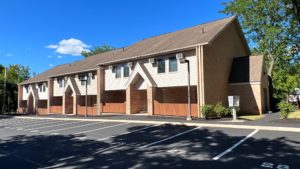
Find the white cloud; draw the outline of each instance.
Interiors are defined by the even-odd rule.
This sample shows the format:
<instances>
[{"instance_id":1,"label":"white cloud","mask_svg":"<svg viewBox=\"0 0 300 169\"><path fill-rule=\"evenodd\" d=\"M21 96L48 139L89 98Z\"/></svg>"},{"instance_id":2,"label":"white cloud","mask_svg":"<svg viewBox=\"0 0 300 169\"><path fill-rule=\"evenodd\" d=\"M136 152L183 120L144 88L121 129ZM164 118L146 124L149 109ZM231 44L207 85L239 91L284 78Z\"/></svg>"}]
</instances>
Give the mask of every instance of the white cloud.
<instances>
[{"instance_id":1,"label":"white cloud","mask_svg":"<svg viewBox=\"0 0 300 169\"><path fill-rule=\"evenodd\" d=\"M64 56L59 55L56 57L60 59Z\"/></svg>"},{"instance_id":2,"label":"white cloud","mask_svg":"<svg viewBox=\"0 0 300 169\"><path fill-rule=\"evenodd\" d=\"M9 57L12 56L14 55L11 53L8 53L5 55Z\"/></svg>"},{"instance_id":3,"label":"white cloud","mask_svg":"<svg viewBox=\"0 0 300 169\"><path fill-rule=\"evenodd\" d=\"M84 43L80 40L73 38L69 38L71 39L65 39L61 40L58 44L51 44L47 46L46 47L50 49L55 49L56 52L60 54L70 55L77 56L81 55L81 52L85 51L89 51L88 49L90 46Z\"/></svg>"},{"instance_id":4,"label":"white cloud","mask_svg":"<svg viewBox=\"0 0 300 169\"><path fill-rule=\"evenodd\" d=\"M49 64L49 67L53 67L54 65L53 64Z\"/></svg>"}]
</instances>

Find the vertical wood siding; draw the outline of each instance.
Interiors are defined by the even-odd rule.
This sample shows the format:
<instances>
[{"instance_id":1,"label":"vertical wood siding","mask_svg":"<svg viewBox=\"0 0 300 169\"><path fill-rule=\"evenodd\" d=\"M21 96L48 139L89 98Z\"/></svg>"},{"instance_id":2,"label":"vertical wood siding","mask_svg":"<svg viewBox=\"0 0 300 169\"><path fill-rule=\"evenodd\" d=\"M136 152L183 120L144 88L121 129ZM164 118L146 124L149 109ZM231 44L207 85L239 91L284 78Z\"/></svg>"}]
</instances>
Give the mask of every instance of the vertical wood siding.
<instances>
[{"instance_id":1,"label":"vertical wood siding","mask_svg":"<svg viewBox=\"0 0 300 169\"><path fill-rule=\"evenodd\" d=\"M88 96L87 103L88 103L87 106L87 115L92 116L96 116L97 114L96 96ZM85 96L80 96L78 100L77 107L77 114L80 115L85 115L86 108L85 103Z\"/></svg>"},{"instance_id":2,"label":"vertical wood siding","mask_svg":"<svg viewBox=\"0 0 300 169\"><path fill-rule=\"evenodd\" d=\"M50 104L51 102L50 109L50 113L57 114L62 114L62 97L52 97L51 100Z\"/></svg>"},{"instance_id":3,"label":"vertical wood siding","mask_svg":"<svg viewBox=\"0 0 300 169\"><path fill-rule=\"evenodd\" d=\"M126 91L124 90L120 90L118 91L104 91L103 94L101 101L102 107L102 112L107 113L125 113L126 111Z\"/></svg>"},{"instance_id":4,"label":"vertical wood siding","mask_svg":"<svg viewBox=\"0 0 300 169\"><path fill-rule=\"evenodd\" d=\"M187 87L173 87L171 88L157 88L154 103L154 115L173 116L186 116L188 112L187 95ZM197 117L198 116L197 111L197 90L196 86L191 86L191 113L193 117Z\"/></svg>"}]
</instances>

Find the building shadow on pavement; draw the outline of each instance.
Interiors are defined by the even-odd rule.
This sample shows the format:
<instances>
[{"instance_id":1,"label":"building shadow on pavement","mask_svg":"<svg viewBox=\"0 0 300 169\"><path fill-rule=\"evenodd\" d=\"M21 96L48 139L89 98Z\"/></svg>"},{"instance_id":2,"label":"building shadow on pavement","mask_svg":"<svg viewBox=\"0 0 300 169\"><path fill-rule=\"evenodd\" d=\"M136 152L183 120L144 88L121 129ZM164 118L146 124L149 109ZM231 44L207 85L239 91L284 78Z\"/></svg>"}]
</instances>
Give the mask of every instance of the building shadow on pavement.
<instances>
[{"instance_id":1,"label":"building shadow on pavement","mask_svg":"<svg viewBox=\"0 0 300 169\"><path fill-rule=\"evenodd\" d=\"M287 164L292 168L300 165L300 142L283 137L278 137L277 139L257 138L250 138L233 151L216 161L211 159L221 153L246 136L230 136L220 130L198 129L176 138L147 147L141 148L143 146L165 138L173 136L178 133L194 128L180 125L176 126L170 125L166 125L152 130L144 130L126 135L117 136L109 140L98 141L90 139L80 139L86 135L55 135L51 136L43 135L20 135L0 140L0 160L1 168L6 169L20 168L24 169L29 168L82 168L86 169L91 168L174 168L206 168L210 169L239 168L259 168L263 162L267 162ZM128 132L140 129L148 126L129 127Z\"/></svg>"}]
</instances>

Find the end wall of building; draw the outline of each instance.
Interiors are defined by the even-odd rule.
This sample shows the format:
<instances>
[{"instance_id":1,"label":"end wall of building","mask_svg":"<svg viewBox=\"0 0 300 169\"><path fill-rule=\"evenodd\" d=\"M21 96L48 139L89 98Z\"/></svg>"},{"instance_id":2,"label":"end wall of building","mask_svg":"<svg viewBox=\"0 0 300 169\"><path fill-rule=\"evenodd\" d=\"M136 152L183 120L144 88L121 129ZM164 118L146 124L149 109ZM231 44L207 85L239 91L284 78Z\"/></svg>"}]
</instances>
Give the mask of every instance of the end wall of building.
<instances>
[{"instance_id":1,"label":"end wall of building","mask_svg":"<svg viewBox=\"0 0 300 169\"><path fill-rule=\"evenodd\" d=\"M227 27L224 31L220 36L215 39L211 45L207 45L203 47L203 56L204 74L203 72L204 78L204 89L205 93L204 100L204 104L215 104L221 100L226 106L228 103L227 98L228 94L229 82L229 77L231 69L233 58L238 57L249 55L247 48L243 44L242 38L238 32L237 23L234 23Z\"/></svg>"}]
</instances>

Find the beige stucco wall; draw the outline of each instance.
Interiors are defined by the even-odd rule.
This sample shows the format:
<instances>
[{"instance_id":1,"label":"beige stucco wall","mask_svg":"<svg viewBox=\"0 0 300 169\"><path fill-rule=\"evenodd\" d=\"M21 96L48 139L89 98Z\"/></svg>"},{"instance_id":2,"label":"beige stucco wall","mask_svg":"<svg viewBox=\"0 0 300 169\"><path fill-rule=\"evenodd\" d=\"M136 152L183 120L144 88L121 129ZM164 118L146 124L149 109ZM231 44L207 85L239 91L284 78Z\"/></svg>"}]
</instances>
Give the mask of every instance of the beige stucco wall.
<instances>
[{"instance_id":1,"label":"beige stucco wall","mask_svg":"<svg viewBox=\"0 0 300 169\"><path fill-rule=\"evenodd\" d=\"M91 80L91 84L87 86L88 88L87 92L89 96L90 95L97 95L97 77L96 72L92 72L93 74L93 78ZM53 96L63 96L64 94L65 88L68 86L59 87L58 78L54 78L53 83ZM85 95L85 85L81 85L81 81L79 79L79 74L75 75L71 75L73 76L77 86L81 94L81 95ZM70 79L68 79L67 83L68 83Z\"/></svg>"},{"instance_id":2,"label":"beige stucco wall","mask_svg":"<svg viewBox=\"0 0 300 169\"><path fill-rule=\"evenodd\" d=\"M41 93L38 86L38 84L34 84L26 85L27 87L28 85L28 92L26 91L25 86L24 84L22 87L23 88L22 93L22 100L27 100L29 95L30 94L32 90L32 86L33 86L37 89L38 93L37 91L40 100L47 100L48 98L48 86L46 82L42 83L38 83L40 84L42 84L46 85L45 92L42 91Z\"/></svg>"},{"instance_id":3,"label":"beige stucco wall","mask_svg":"<svg viewBox=\"0 0 300 169\"><path fill-rule=\"evenodd\" d=\"M219 101L222 101L226 106L228 103L227 99L228 93L228 82L231 69L232 62L234 57L239 57L249 55L245 47L242 42L241 38L238 33L236 27L233 23L231 26L227 27L223 33L210 45L207 45L203 47L204 80L204 88L205 92L204 103L207 104L215 104Z\"/></svg>"},{"instance_id":4,"label":"beige stucco wall","mask_svg":"<svg viewBox=\"0 0 300 169\"><path fill-rule=\"evenodd\" d=\"M167 87L182 86L186 86L187 84L187 65L185 64L180 64L178 60L177 61L177 68L178 68L176 72L169 72L169 62L168 58L174 56L176 56L176 53L171 54L168 54L159 56L155 56L156 59L162 58L166 59L165 64L166 73L157 73L157 66L150 63L149 64L149 59L144 59L137 61L144 65L147 70L152 78L153 78L158 88L159 87ZM108 67L105 67L105 90L126 90L126 84L128 80L128 78L120 77L122 78L115 78L115 73L110 69ZM191 78L191 85L196 85L197 83L197 62L195 50L190 50L183 53L190 62ZM144 86L143 85L142 89L146 89L148 87ZM122 67L121 71L122 77L123 75L123 69ZM131 69L130 73L133 71Z\"/></svg>"}]
</instances>

